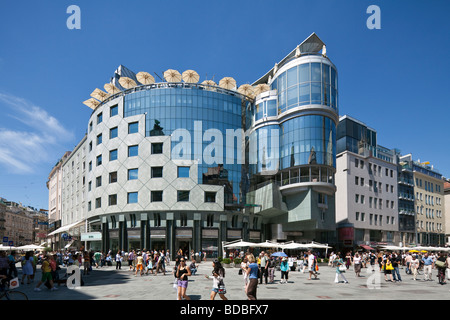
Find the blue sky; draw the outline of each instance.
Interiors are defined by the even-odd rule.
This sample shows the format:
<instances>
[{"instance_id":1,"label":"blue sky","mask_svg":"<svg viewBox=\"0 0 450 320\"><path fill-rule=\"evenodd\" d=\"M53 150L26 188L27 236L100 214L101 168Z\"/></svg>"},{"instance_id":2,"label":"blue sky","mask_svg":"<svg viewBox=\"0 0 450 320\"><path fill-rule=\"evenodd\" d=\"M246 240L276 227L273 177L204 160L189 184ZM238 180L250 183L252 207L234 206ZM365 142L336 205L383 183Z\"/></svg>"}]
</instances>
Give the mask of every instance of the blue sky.
<instances>
[{"instance_id":1,"label":"blue sky","mask_svg":"<svg viewBox=\"0 0 450 320\"><path fill-rule=\"evenodd\" d=\"M3 2L0 13L0 124L0 197L39 208L48 208L48 192L46 185L49 172L66 150L71 150L85 134L91 110L82 104L96 87L102 89L120 63L136 72L143 71L160 73L170 68L179 70L194 69L200 74L201 80L231 76L240 84L251 83L264 74L314 31L327 44L327 54L338 68L340 115L347 114L364 122L378 131L378 143L386 147L400 149L403 154L412 153L415 160L428 161L446 177L450 177L449 117L450 25L448 21L450 1L422 1L336 0L319 1L215 0L129 1L106 0L86 1L44 1ZM377 4L381 10L381 30L370 30L366 27L367 7ZM69 30L66 25L68 7L73 4L81 8L81 30Z\"/></svg>"}]
</instances>

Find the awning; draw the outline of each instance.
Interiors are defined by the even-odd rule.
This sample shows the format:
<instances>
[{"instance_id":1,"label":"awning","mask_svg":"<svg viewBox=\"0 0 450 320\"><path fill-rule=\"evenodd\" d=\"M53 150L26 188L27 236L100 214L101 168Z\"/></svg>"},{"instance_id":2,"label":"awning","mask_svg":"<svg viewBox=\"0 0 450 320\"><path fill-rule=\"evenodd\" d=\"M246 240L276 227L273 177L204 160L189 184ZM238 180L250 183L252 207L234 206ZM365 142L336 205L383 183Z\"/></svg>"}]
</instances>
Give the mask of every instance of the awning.
<instances>
[{"instance_id":1,"label":"awning","mask_svg":"<svg viewBox=\"0 0 450 320\"><path fill-rule=\"evenodd\" d=\"M359 246L367 250L375 250L375 249L369 246L365 245L363 245Z\"/></svg>"},{"instance_id":2,"label":"awning","mask_svg":"<svg viewBox=\"0 0 450 320\"><path fill-rule=\"evenodd\" d=\"M54 231L48 234L47 236L50 236L67 231L70 229L78 226L85 223L85 220L81 220L81 221L61 227Z\"/></svg>"}]
</instances>

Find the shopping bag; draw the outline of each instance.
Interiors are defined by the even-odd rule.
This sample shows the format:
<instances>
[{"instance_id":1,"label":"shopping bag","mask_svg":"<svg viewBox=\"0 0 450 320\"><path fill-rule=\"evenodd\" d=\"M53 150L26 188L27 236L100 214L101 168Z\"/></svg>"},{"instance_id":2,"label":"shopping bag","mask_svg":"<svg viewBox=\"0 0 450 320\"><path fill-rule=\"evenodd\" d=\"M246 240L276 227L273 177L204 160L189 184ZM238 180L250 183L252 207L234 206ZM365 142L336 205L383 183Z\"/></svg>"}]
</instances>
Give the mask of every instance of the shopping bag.
<instances>
[{"instance_id":1,"label":"shopping bag","mask_svg":"<svg viewBox=\"0 0 450 320\"><path fill-rule=\"evenodd\" d=\"M9 285L9 289L14 289L19 287L19 280L16 276L16 278L11 279Z\"/></svg>"}]
</instances>

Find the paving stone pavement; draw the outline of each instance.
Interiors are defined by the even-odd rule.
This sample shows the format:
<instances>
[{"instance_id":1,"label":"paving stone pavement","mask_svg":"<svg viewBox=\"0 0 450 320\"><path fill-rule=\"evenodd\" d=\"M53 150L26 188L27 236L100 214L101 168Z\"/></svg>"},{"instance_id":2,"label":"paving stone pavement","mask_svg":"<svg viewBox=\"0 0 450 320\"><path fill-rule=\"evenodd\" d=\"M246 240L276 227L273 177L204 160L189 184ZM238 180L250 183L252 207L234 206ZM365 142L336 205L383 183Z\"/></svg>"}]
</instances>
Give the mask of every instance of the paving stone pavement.
<instances>
[{"instance_id":1,"label":"paving stone pavement","mask_svg":"<svg viewBox=\"0 0 450 320\"><path fill-rule=\"evenodd\" d=\"M280 284L280 271L276 271L275 284L259 284L257 291L258 300L405 300L450 300L450 280L448 285L439 285L437 279L437 270L433 270L432 281L424 281L423 273L418 276L418 281L412 280L412 275L406 275L405 270L401 269L402 282L397 283L385 282L383 274L363 268L361 274L361 279L356 277L352 267L344 274L350 283L334 283L336 273L334 268L325 265L320 267L318 280L308 280L308 272L303 273L299 271L290 271L288 283ZM40 265L35 276L34 284L20 286L17 290L25 292L31 300L176 300L176 292L173 286L174 276L169 272L165 274L137 276L126 265L120 270L116 270L114 266L95 269L88 275L83 276L84 285L76 289L70 289L62 284L57 291L50 291L42 284L40 293L33 290L41 276ZM197 274L189 278L187 293L192 300L209 300L213 280L206 279L204 275L210 275L212 270L212 262L207 261L199 264ZM227 268L225 280L227 291L226 297L230 300L247 300L242 275L238 275L238 268ZM166 266L166 270L172 270L173 265ZM21 268L19 267L19 278L21 278ZM60 273L65 273L65 267ZM216 300L221 300L217 294Z\"/></svg>"}]
</instances>

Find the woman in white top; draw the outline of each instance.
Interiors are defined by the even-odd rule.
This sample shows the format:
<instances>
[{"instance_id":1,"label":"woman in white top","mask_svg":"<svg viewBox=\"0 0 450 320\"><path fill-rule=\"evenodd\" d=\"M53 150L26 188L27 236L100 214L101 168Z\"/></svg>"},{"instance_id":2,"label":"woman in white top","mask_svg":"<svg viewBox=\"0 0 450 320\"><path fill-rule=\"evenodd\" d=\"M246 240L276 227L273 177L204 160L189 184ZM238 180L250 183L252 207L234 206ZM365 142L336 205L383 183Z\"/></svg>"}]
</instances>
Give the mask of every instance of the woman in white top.
<instances>
[{"instance_id":1,"label":"woman in white top","mask_svg":"<svg viewBox=\"0 0 450 320\"><path fill-rule=\"evenodd\" d=\"M354 269L357 277L360 277L361 268L361 264L362 260L360 255L358 254L360 253L356 253L354 257L353 258Z\"/></svg>"},{"instance_id":2,"label":"woman in white top","mask_svg":"<svg viewBox=\"0 0 450 320\"><path fill-rule=\"evenodd\" d=\"M205 277L209 279L213 279L213 286L210 297L211 301L212 299L213 301L218 293L222 300L228 300L225 295L226 292L224 282L223 284L223 279L225 276L225 271L218 260L213 261L213 267L212 276L209 276L205 275Z\"/></svg>"},{"instance_id":3,"label":"woman in white top","mask_svg":"<svg viewBox=\"0 0 450 320\"><path fill-rule=\"evenodd\" d=\"M241 263L241 267L244 281L245 292L247 292L248 279L249 275L247 273L248 264L248 260L246 256L245 256Z\"/></svg>"}]
</instances>

